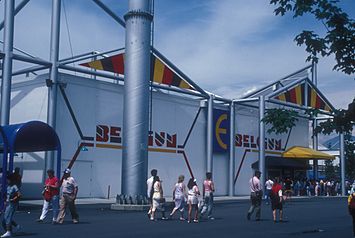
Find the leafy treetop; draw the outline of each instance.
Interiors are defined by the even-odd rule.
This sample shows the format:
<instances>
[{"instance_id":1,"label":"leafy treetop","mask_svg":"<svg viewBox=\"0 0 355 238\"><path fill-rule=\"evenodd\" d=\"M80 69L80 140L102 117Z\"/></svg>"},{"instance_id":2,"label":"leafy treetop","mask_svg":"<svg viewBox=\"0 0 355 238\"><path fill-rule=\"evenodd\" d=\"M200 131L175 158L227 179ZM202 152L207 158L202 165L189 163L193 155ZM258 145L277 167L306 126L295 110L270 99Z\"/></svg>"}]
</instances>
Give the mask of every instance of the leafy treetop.
<instances>
[{"instance_id":1,"label":"leafy treetop","mask_svg":"<svg viewBox=\"0 0 355 238\"><path fill-rule=\"evenodd\" d=\"M288 12L292 12L294 18L309 14L314 15L316 19L322 22L326 29L326 34L321 36L314 32L305 30L294 38L298 45L306 45L306 50L309 54L307 61L318 61L318 55L324 56L335 55L336 63L332 70L341 71L350 75L355 73L355 21L351 18L337 6L338 0L270 0L270 4L274 4L276 8L274 11L276 15L284 15Z\"/></svg>"}]
</instances>

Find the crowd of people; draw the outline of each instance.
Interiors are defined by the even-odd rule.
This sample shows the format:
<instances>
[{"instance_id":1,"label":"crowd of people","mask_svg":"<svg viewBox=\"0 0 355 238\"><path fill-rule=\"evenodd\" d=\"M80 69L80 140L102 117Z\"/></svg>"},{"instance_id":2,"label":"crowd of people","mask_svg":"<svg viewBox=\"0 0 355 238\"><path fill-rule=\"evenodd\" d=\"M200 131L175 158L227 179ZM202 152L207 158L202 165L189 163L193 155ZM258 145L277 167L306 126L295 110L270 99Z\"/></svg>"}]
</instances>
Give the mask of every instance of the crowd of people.
<instances>
[{"instance_id":1,"label":"crowd of people","mask_svg":"<svg viewBox=\"0 0 355 238\"><path fill-rule=\"evenodd\" d=\"M296 196L341 196L342 192L341 182L336 180L325 180L301 179L296 179L294 180L290 178L287 178L281 181L283 190L284 190L287 197ZM355 188L355 180L353 184L346 180L345 189L346 193L349 194L353 192ZM270 182L273 182L270 177L265 184L266 190L265 198L268 199L267 195L270 190Z\"/></svg>"},{"instance_id":2,"label":"crowd of people","mask_svg":"<svg viewBox=\"0 0 355 238\"><path fill-rule=\"evenodd\" d=\"M176 184L172 189L173 200L175 205L168 217L166 217L165 210L166 201L164 197L162 186L162 182L157 174L157 170L153 169L151 172L151 177L147 181L147 195L151 205L147 215L151 221L156 221L156 211L160 210L162 220L173 219L175 212L180 211L179 220L184 222L186 219L184 212L186 204L188 206L187 221L189 223L193 222L198 224L199 220L207 215L207 219L213 220L212 212L213 204L213 194L215 190L214 184L212 180L212 173L206 173L206 178L202 185L202 199L200 199L201 193L195 178L190 178L186 186L184 182L185 178L183 174L179 176Z\"/></svg>"},{"instance_id":3,"label":"crowd of people","mask_svg":"<svg viewBox=\"0 0 355 238\"><path fill-rule=\"evenodd\" d=\"M162 182L158 175L158 171L154 168L151 172L151 176L147 181L147 197L149 198L150 206L147 216L152 222L157 220L157 211L161 212L161 220L173 219L177 211L179 211L179 220L191 223L198 223L200 219L206 218L210 220L215 220L212 215L213 203L213 195L215 191L215 186L212 180L212 173L208 172L204 181L200 189L195 178L190 178L185 186L185 175L180 175L171 191L174 203L174 207L167 218L166 213L166 201L164 197ZM267 205L271 203L272 216L274 222L283 222L283 203L292 196L334 196L341 195L341 186L339 182L330 180L323 181L309 180L305 179L301 180L293 180L289 178L282 180L279 178L269 178L263 186L260 180L261 172L256 170L254 176L249 180L251 205L247 214L247 219L250 220L254 212L256 221L260 220L262 199L265 199ZM78 191L78 186L75 180L71 175L71 171L68 167L64 172L63 178L60 180L54 175L54 171L50 169L47 172L48 177L45 181L44 188L42 193L44 201L41 214L37 222L42 223L48 215L50 205L53 211L52 218L52 224L62 224L64 221L66 207L68 207L74 224L79 223L79 216L76 210L75 202ZM13 227L18 231L21 227L14 221L14 215L19 205L19 201L21 197L21 191L22 179L19 168L15 168L14 172L7 175L7 186L4 213L2 223L5 232L0 238L12 236ZM352 183L346 182L346 190L349 194L348 201L349 214L353 217L354 236L355 238L355 181ZM189 207L185 216L185 207Z\"/></svg>"},{"instance_id":4,"label":"crowd of people","mask_svg":"<svg viewBox=\"0 0 355 238\"><path fill-rule=\"evenodd\" d=\"M256 221L260 221L261 205L263 198L265 199L267 204L271 203L272 216L274 222L283 222L283 203L293 195L298 196L334 196L341 195L341 187L339 182L319 180L319 182L314 180L296 180L295 182L288 178L282 181L278 178L273 179L269 178L265 183L265 188L263 191L263 186L260 181L261 172L256 170L254 176L249 180L251 205L246 216L249 221L255 210L255 217ZM353 225L353 234L355 238L355 179L352 184L348 182L346 184L346 190L349 195L348 200L348 207L349 213L352 217ZM277 221L277 212L279 218ZM266 194L262 194L264 190Z\"/></svg>"}]
</instances>

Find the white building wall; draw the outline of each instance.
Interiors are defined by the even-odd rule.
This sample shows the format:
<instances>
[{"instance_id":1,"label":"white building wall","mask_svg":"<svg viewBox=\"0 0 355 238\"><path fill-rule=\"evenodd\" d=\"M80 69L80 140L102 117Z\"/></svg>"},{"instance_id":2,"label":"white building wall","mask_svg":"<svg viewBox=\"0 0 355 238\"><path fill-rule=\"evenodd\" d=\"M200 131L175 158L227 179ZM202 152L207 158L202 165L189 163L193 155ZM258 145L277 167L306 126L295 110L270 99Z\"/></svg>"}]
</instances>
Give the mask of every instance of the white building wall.
<instances>
[{"instance_id":1,"label":"white building wall","mask_svg":"<svg viewBox=\"0 0 355 238\"><path fill-rule=\"evenodd\" d=\"M86 146L87 151L81 151L72 169L72 173L79 183L79 197L107 197L109 188L111 198L121 193L121 183L122 143L96 141L97 125L121 128L121 131L116 131L116 138L122 138L123 89L122 85L69 75L60 74L60 81L66 85L64 89L75 115L84 136L94 137L93 141L81 139L60 91L58 91L57 126L56 130L62 143L62 170L68 165L81 141L90 143L94 146ZM184 143L200 106L200 101L181 96L159 92L153 92L153 99L152 132L165 133L161 145L158 139L153 136L153 143L150 147L148 162L148 177L151 169L156 168L163 182L163 188L166 196L172 196L172 190L177 178L181 174L185 175L185 183L190 177L190 173L182 152L184 152L200 188L205 177L206 165L206 136L207 108L202 108L195 125L188 139L184 148L180 148ZM31 81L15 84L13 88L12 99L11 123L17 123L32 120L46 121L48 91L44 81L49 75L42 75ZM43 159L44 153L29 154L25 153L14 161L23 171L24 182L23 189L26 198L39 198L42 189L44 164ZM226 195L228 190L228 176L229 156L228 152L220 154L215 152L213 160L213 174L216 187L216 195ZM235 124L237 134L258 136L258 110L237 107ZM236 195L244 195L249 193L248 182L253 173L251 164L258 160L258 153L254 151L248 153L242 166L240 174L235 185ZM288 145L308 145L308 124L300 121L291 135ZM239 168L242 156L246 147L236 147L235 158L235 172ZM176 136L176 147L168 146L168 136ZM271 135L265 134L269 137L282 140L283 146L286 140L286 135Z\"/></svg>"}]
</instances>

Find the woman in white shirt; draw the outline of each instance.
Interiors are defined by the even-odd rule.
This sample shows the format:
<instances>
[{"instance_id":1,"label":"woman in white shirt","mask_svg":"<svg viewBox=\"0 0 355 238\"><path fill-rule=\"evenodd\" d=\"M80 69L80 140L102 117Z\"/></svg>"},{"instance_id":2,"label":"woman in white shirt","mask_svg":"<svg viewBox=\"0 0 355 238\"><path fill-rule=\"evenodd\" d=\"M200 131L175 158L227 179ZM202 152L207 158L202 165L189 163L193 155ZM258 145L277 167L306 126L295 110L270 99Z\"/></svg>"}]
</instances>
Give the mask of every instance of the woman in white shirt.
<instances>
[{"instance_id":1,"label":"woman in white shirt","mask_svg":"<svg viewBox=\"0 0 355 238\"><path fill-rule=\"evenodd\" d=\"M194 222L196 223L200 222L198 220L198 197L200 194L197 184L195 179L191 178L189 181L187 186L189 190L188 191L188 202L189 206L188 217L188 223L192 222L191 221L191 217L193 207L195 210Z\"/></svg>"},{"instance_id":2,"label":"woman in white shirt","mask_svg":"<svg viewBox=\"0 0 355 238\"><path fill-rule=\"evenodd\" d=\"M152 209L151 216L150 220L154 221L155 220L154 216L157 209L161 210L162 214L162 220L166 220L164 212L165 212L163 205L164 204L163 191L161 183L159 176L155 176L154 178L152 190L153 195L152 196Z\"/></svg>"},{"instance_id":3,"label":"woman in white shirt","mask_svg":"<svg viewBox=\"0 0 355 238\"><path fill-rule=\"evenodd\" d=\"M174 208L170 214L170 219L171 219L175 212L178 210L180 211L180 220L183 221L185 220L184 215L184 209L186 198L186 187L184 183L183 184L184 179L184 175L180 175L178 178L178 182L175 185L173 192L173 199L175 203L175 207Z\"/></svg>"}]
</instances>

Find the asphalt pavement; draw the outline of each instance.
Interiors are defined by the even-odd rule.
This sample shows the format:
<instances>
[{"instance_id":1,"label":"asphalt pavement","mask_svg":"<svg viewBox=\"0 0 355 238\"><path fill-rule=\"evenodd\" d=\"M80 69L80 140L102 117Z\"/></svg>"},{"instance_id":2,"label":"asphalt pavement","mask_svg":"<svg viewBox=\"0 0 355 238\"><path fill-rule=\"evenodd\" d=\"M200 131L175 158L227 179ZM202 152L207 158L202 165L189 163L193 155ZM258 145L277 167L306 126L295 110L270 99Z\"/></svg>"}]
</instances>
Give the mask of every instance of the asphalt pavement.
<instances>
[{"instance_id":1,"label":"asphalt pavement","mask_svg":"<svg viewBox=\"0 0 355 238\"><path fill-rule=\"evenodd\" d=\"M112 211L109 204L94 204L78 205L78 212L80 216L80 224L71 224L69 210L63 225L52 225L49 218L45 223L36 223L35 220L39 217L41 207L37 205L22 204L19 211L15 214L15 220L23 227L20 232L15 233L15 237L62 238L78 238L83 237L87 238L148 237L167 237L171 238L178 237L189 237L220 238L225 237L256 238L301 237L318 238L352 238L351 218L347 210L346 198L307 198L291 200L284 205L284 223L273 223L270 205L262 204L262 221L255 221L254 216L250 222L245 217L250 204L247 200L232 201L216 204L213 213L216 219L212 221L202 220L198 223L190 223L178 221L178 213L173 220L164 221L160 220L153 222L149 220L144 212L128 212Z\"/></svg>"}]
</instances>

